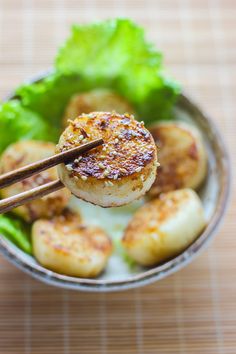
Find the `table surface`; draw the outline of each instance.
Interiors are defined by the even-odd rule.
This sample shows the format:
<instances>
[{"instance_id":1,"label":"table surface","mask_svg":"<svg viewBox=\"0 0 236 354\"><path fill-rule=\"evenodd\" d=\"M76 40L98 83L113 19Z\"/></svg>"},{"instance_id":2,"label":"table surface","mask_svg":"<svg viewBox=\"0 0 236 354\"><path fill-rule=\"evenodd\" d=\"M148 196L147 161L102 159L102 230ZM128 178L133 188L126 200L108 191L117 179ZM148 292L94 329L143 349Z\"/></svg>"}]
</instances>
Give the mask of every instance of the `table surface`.
<instances>
[{"instance_id":1,"label":"table surface","mask_svg":"<svg viewBox=\"0 0 236 354\"><path fill-rule=\"evenodd\" d=\"M235 258L236 236L236 199L234 193L224 224L209 249L186 268L162 281L143 288L119 293L107 294L90 294L67 291L47 286L32 279L0 257L0 354L18 353L90 353L126 353L153 354L160 353L187 354L204 353L211 354L236 353L236 265ZM165 60L170 72L182 83L184 88L213 118L220 128L232 153L236 151L236 121L235 117L236 85L236 2L232 0L117 0L76 0L21 0L0 0L0 92L1 98L23 80L51 66L57 48L69 32L70 24L77 22L83 22L117 16L130 17L146 28L148 36L165 54Z\"/></svg>"}]
</instances>

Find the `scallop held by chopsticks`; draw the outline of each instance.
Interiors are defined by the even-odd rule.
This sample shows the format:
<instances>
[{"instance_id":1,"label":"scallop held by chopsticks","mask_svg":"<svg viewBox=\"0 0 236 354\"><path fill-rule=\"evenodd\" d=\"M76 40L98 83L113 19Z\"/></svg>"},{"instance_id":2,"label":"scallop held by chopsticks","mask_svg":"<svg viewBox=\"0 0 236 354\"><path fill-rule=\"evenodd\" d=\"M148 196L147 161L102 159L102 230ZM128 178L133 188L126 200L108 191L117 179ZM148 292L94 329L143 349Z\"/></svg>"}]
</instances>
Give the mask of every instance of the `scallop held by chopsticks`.
<instances>
[{"instance_id":1,"label":"scallop held by chopsticks","mask_svg":"<svg viewBox=\"0 0 236 354\"><path fill-rule=\"evenodd\" d=\"M157 167L157 150L153 139L150 133L144 126L143 122L137 122L132 115L127 114L121 115L117 113L101 112L95 112L82 115L72 121L62 134L59 140L57 151L63 151L74 147L97 138L101 138L105 141L103 145L84 154L67 165L63 164L58 166L58 174L63 184L76 196L89 202L105 207L120 206L128 203L138 198L147 192L150 188L155 179Z\"/></svg>"},{"instance_id":2,"label":"scallop held by chopsticks","mask_svg":"<svg viewBox=\"0 0 236 354\"><path fill-rule=\"evenodd\" d=\"M141 265L148 266L154 265L164 261L178 254L191 244L204 228L206 224L202 205L200 200L196 193L190 189L182 189L175 191L161 194L159 198L148 202L137 211L128 225L123 236L122 243L129 256Z\"/></svg>"},{"instance_id":3,"label":"scallop held by chopsticks","mask_svg":"<svg viewBox=\"0 0 236 354\"><path fill-rule=\"evenodd\" d=\"M3 174L12 171L36 161L46 158L55 154L55 144L49 142L35 141L20 141L9 146L2 155L0 161L0 173ZM27 203L14 209L14 212L28 222L31 222L36 219L44 217L47 218L60 213L64 209L68 202L71 194L70 191L64 188L63 190L57 191L39 199ZM57 171L56 166L45 171L39 173L7 187L1 190L1 195L4 199L10 197L57 179Z\"/></svg>"},{"instance_id":4,"label":"scallop held by chopsticks","mask_svg":"<svg viewBox=\"0 0 236 354\"><path fill-rule=\"evenodd\" d=\"M67 106L64 115L63 124L65 128L68 124L68 120L74 119L80 115L84 113L88 113L96 111L104 111L108 112L114 110L119 113L122 114L126 112L133 113L133 109L129 103L122 97L116 93L111 90L107 89L95 89L90 91L82 93L76 94L72 97Z\"/></svg>"},{"instance_id":5,"label":"scallop held by chopsticks","mask_svg":"<svg viewBox=\"0 0 236 354\"><path fill-rule=\"evenodd\" d=\"M66 210L62 215L56 216L50 220L42 219L38 220L33 224L32 231L33 252L38 262L47 268L62 274L80 277L96 277L105 267L112 250L112 244L110 239L101 228L93 226L88 226L81 224L81 220L80 215L74 212Z\"/></svg>"},{"instance_id":6,"label":"scallop held by chopsticks","mask_svg":"<svg viewBox=\"0 0 236 354\"><path fill-rule=\"evenodd\" d=\"M181 122L162 122L151 127L150 131L158 147L158 156L160 164L158 168L158 176L155 182L149 192L149 195L153 197L157 196L162 192L166 192L177 189L184 188L191 188L195 189L199 187L206 175L207 171L207 155L201 135L193 125Z\"/></svg>"}]
</instances>

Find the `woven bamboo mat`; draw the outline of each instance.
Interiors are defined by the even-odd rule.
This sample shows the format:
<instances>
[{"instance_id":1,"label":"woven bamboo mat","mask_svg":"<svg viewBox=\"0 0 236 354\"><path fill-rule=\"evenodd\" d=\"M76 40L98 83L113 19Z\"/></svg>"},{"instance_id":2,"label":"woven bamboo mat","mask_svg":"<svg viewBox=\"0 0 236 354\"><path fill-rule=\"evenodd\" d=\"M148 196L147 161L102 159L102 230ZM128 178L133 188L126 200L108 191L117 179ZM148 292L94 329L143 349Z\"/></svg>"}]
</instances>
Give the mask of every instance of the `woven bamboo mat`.
<instances>
[{"instance_id":1,"label":"woven bamboo mat","mask_svg":"<svg viewBox=\"0 0 236 354\"><path fill-rule=\"evenodd\" d=\"M158 283L140 289L112 294L87 294L61 290L44 285L32 279L0 257L0 354L39 353L86 353L117 354L122 353L155 354L174 353L189 354L202 353L213 354L236 353L236 264L235 260L236 238L236 199L234 195L223 226L211 247L189 266L178 273ZM148 0L80 0L20 0L0 0L0 96L2 97L23 80L51 66L56 49L68 33L70 24L77 21L84 22L118 16L131 17L146 28L150 39L165 53L166 62L171 72L182 82L185 89L215 120L223 133L232 154L236 152L236 121L235 117L236 85L236 2L232 0Z\"/></svg>"}]
</instances>

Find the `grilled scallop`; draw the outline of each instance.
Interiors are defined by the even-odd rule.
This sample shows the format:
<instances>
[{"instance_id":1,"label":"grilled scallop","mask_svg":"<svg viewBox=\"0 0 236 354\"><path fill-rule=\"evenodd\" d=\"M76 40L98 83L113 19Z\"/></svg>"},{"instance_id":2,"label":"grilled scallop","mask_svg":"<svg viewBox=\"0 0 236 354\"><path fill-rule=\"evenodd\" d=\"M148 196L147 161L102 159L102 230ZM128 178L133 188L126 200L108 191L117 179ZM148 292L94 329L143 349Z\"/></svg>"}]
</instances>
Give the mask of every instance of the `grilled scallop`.
<instances>
[{"instance_id":1,"label":"grilled scallop","mask_svg":"<svg viewBox=\"0 0 236 354\"><path fill-rule=\"evenodd\" d=\"M115 111L121 114L128 112L129 113L133 113L133 109L129 103L123 98L117 94L110 90L106 89L97 89L91 91L74 95L71 99L66 109L63 120L63 125L65 128L68 124L68 120L74 119L79 116L83 113L88 113L96 111L107 111L105 112Z\"/></svg>"},{"instance_id":2,"label":"grilled scallop","mask_svg":"<svg viewBox=\"0 0 236 354\"><path fill-rule=\"evenodd\" d=\"M112 244L110 239L101 228L92 226L86 226L81 223L80 215L70 211L66 211L63 215L57 216L50 220L42 219L36 221L33 225L32 232L33 252L38 262L47 268L62 274L80 277L96 277L105 267L112 250Z\"/></svg>"},{"instance_id":3,"label":"grilled scallop","mask_svg":"<svg viewBox=\"0 0 236 354\"><path fill-rule=\"evenodd\" d=\"M155 199L147 203L137 211L128 225L123 236L122 243L129 256L141 265L148 266L154 265L164 261L178 254L193 242L204 228L206 224L202 205L200 200L196 193L190 189L184 189L161 194L159 199Z\"/></svg>"},{"instance_id":4,"label":"grilled scallop","mask_svg":"<svg viewBox=\"0 0 236 354\"><path fill-rule=\"evenodd\" d=\"M7 148L1 157L0 164L0 169L1 173L9 172L38 160L49 157L55 153L55 147L54 143L34 141L22 141L11 145ZM48 195L40 199L35 200L19 207L15 208L14 212L20 216L28 222L30 222L41 217L50 217L61 212L69 201L70 193L68 190L64 189ZM4 198L10 197L17 194L36 187L43 184L53 181L57 179L57 171L55 167L28 178L20 182L14 184L1 190L1 196Z\"/></svg>"},{"instance_id":5,"label":"grilled scallop","mask_svg":"<svg viewBox=\"0 0 236 354\"><path fill-rule=\"evenodd\" d=\"M66 165L62 164L58 167L58 173L61 180L68 189L76 196L86 201L105 207L120 206L128 203L140 197L148 191L155 179L157 166L157 155L155 143L151 135L145 128L143 122L137 122L133 117L128 114L121 115L116 113L100 112L94 112L87 115L82 115L71 122L59 139L58 151L63 151L100 137L104 140L103 146L94 149L76 159L71 163Z\"/></svg>"},{"instance_id":6,"label":"grilled scallop","mask_svg":"<svg viewBox=\"0 0 236 354\"><path fill-rule=\"evenodd\" d=\"M185 123L175 122L164 122L155 125L149 129L159 149L158 154L160 165L158 169L158 177L149 192L150 196L155 197L160 193L182 188L190 188L197 189L204 179L207 171L207 157L205 148L200 134L194 126Z\"/></svg>"}]
</instances>

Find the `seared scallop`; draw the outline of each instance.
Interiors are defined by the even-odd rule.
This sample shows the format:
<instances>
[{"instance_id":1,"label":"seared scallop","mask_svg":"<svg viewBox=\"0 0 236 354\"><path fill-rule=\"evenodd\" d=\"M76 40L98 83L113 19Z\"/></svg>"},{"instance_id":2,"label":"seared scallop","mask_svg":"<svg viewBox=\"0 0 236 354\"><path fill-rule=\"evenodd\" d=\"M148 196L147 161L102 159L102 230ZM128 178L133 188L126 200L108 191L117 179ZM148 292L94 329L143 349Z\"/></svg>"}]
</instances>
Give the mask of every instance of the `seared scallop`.
<instances>
[{"instance_id":1,"label":"seared scallop","mask_svg":"<svg viewBox=\"0 0 236 354\"><path fill-rule=\"evenodd\" d=\"M63 125L66 127L68 124L68 120L74 119L79 116L83 113L88 113L96 111L104 111L109 112L113 110L121 114L126 113L133 113L133 109L131 106L124 98L110 90L106 89L96 89L88 92L77 94L72 97L66 109L63 120Z\"/></svg>"},{"instance_id":2,"label":"seared scallop","mask_svg":"<svg viewBox=\"0 0 236 354\"><path fill-rule=\"evenodd\" d=\"M2 174L14 170L31 163L55 154L55 146L53 143L36 141L22 141L11 145L7 148L1 157L0 164L0 170ZM71 195L69 191L64 188L64 189L55 192L44 197L30 202L14 209L14 212L20 216L28 222L31 222L37 218L46 217L50 217L61 212L67 204ZM55 167L28 178L20 182L14 184L1 190L1 195L3 198L7 198L38 186L58 179L56 166Z\"/></svg>"},{"instance_id":3,"label":"seared scallop","mask_svg":"<svg viewBox=\"0 0 236 354\"><path fill-rule=\"evenodd\" d=\"M197 189L205 178L207 171L207 154L200 134L195 127L189 124L180 122L164 122L155 125L149 129L158 147L158 156L160 164L158 168L158 176L155 182L149 192L150 196L155 197L160 193L182 188L190 188Z\"/></svg>"},{"instance_id":4,"label":"seared scallop","mask_svg":"<svg viewBox=\"0 0 236 354\"><path fill-rule=\"evenodd\" d=\"M159 198L148 202L137 211L128 225L123 236L122 243L129 256L138 263L145 266L149 266L157 264L175 256L188 247L192 243L205 227L206 223L203 208L200 200L197 194L192 189L184 189L161 194Z\"/></svg>"},{"instance_id":5,"label":"seared scallop","mask_svg":"<svg viewBox=\"0 0 236 354\"><path fill-rule=\"evenodd\" d=\"M110 239L100 227L88 226L81 224L80 215L70 211L66 211L61 215L53 218L49 220L43 219L38 220L33 224L32 233L33 252L38 262L47 268L59 273L71 276L84 277L96 277L105 267L112 250L112 244Z\"/></svg>"},{"instance_id":6,"label":"seared scallop","mask_svg":"<svg viewBox=\"0 0 236 354\"><path fill-rule=\"evenodd\" d=\"M61 180L68 189L76 196L86 201L105 207L120 206L128 203L140 197L148 191L155 179L157 166L157 153L154 141L150 133L144 126L143 122L137 122L134 117L127 114L121 115L117 113L101 112L94 112L87 115L82 115L71 122L59 139L58 151L64 151L66 150L98 138L103 138L104 142L103 146L93 149L67 165L61 164L58 168L58 173Z\"/></svg>"}]
</instances>

